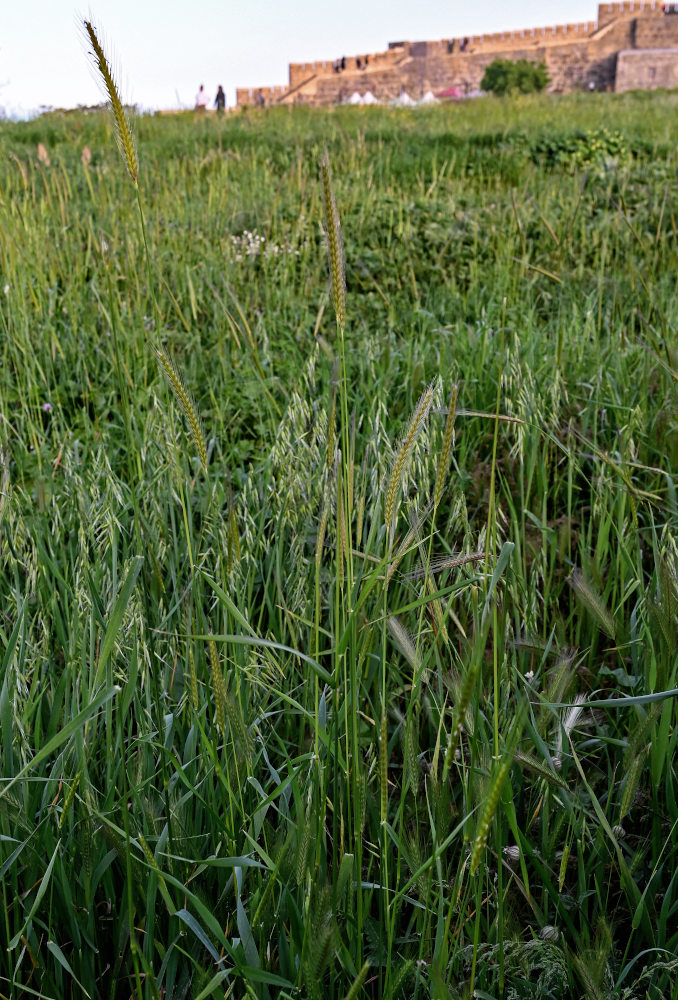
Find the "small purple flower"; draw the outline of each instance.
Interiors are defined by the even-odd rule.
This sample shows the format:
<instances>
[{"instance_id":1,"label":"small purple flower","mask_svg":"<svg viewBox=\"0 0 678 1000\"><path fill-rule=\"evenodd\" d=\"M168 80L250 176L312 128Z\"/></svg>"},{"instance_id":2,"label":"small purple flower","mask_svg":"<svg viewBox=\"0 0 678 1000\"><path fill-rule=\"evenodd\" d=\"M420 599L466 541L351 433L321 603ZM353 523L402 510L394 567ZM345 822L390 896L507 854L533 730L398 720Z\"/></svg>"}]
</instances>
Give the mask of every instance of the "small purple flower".
<instances>
[{"instance_id":1,"label":"small purple flower","mask_svg":"<svg viewBox=\"0 0 678 1000\"><path fill-rule=\"evenodd\" d=\"M42 406L42 410L46 413L50 413L52 410L52 404L49 402L45 402Z\"/></svg>"}]
</instances>

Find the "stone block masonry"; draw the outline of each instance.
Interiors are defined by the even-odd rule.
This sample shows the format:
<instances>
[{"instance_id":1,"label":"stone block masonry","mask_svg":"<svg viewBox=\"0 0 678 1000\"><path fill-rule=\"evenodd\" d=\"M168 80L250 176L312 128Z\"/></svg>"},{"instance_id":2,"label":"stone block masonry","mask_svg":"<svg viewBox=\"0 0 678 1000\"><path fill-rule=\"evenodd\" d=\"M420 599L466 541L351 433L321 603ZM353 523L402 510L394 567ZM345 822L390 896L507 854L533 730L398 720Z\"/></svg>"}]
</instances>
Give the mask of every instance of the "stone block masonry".
<instances>
[{"instance_id":1,"label":"stone block masonry","mask_svg":"<svg viewBox=\"0 0 678 1000\"><path fill-rule=\"evenodd\" d=\"M640 89L647 90L662 88L678 89L678 62L675 49L652 49L648 50L630 50L619 53L617 64L617 92Z\"/></svg>"},{"instance_id":2,"label":"stone block masonry","mask_svg":"<svg viewBox=\"0 0 678 1000\"><path fill-rule=\"evenodd\" d=\"M355 91L362 95L369 91L378 99L386 102L405 91L415 99L427 92L456 87L465 95L478 90L486 67L496 58L545 62L550 78L549 92L564 93L580 90L627 90L633 88L678 87L678 14L665 13L664 6L654 0L626 0L598 5L597 20L429 41L391 42L385 51L343 57L346 66L337 73L335 59L289 64L289 83L283 87L239 88L236 93L238 106L257 105L260 91L267 105L300 103L327 107L347 100Z\"/></svg>"}]
</instances>

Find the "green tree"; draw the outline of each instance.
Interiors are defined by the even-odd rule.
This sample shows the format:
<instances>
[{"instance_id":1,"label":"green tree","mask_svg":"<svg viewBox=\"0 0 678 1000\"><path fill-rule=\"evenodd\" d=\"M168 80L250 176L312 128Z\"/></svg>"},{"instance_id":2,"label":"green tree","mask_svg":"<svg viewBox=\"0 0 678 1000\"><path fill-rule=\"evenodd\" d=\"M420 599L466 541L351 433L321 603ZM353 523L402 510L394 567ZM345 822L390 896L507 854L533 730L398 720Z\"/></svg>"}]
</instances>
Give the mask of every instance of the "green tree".
<instances>
[{"instance_id":1,"label":"green tree","mask_svg":"<svg viewBox=\"0 0 678 1000\"><path fill-rule=\"evenodd\" d=\"M487 66L481 82L481 89L500 95L505 95L511 93L531 93L541 91L546 87L550 80L545 64L541 63L537 64L525 59L515 61L503 59L497 59Z\"/></svg>"}]
</instances>

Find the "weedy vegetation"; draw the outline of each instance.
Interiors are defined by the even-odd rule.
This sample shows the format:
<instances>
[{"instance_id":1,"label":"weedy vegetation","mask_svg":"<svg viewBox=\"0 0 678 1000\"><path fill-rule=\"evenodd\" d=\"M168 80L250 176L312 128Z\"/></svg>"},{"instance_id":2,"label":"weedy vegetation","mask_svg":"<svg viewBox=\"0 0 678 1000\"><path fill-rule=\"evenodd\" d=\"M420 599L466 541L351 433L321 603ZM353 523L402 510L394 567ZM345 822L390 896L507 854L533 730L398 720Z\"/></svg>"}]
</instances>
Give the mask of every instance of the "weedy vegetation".
<instances>
[{"instance_id":1,"label":"weedy vegetation","mask_svg":"<svg viewBox=\"0 0 678 1000\"><path fill-rule=\"evenodd\" d=\"M93 27L88 38L114 110L49 115L0 128L0 993L9 998L429 998L639 1000L676 996L678 964L678 547L678 371L676 262L678 95L532 96L410 111L274 109L224 118L140 117L132 127Z\"/></svg>"}]
</instances>

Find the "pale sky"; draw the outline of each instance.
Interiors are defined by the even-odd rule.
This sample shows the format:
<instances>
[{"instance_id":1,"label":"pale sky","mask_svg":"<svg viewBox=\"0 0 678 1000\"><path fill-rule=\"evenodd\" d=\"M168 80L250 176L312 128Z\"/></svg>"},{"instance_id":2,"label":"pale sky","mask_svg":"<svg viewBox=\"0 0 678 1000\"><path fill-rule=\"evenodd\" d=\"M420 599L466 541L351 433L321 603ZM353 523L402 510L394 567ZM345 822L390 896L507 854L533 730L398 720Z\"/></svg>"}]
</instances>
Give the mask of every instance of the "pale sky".
<instances>
[{"instance_id":1,"label":"pale sky","mask_svg":"<svg viewBox=\"0 0 678 1000\"><path fill-rule=\"evenodd\" d=\"M112 55L124 101L150 109L192 106L199 84L203 82L211 98L222 83L230 106L235 102L235 87L287 84L287 63L320 60L386 49L389 41L426 40L583 21L596 21L598 4L592 0L476 0L472 4L439 0L276 0L198 0L192 3L169 0L91 0L91 7L78 8L69 0L0 0L0 107L7 114L22 114L43 106L64 107L101 103L102 95L92 73L79 26L83 15L91 16L99 28L107 51Z\"/></svg>"}]
</instances>

